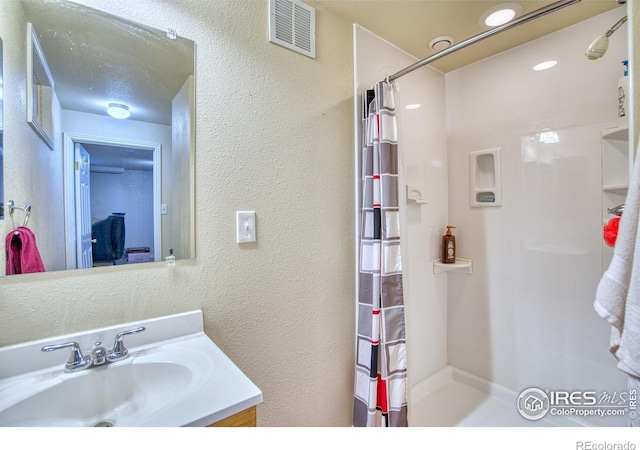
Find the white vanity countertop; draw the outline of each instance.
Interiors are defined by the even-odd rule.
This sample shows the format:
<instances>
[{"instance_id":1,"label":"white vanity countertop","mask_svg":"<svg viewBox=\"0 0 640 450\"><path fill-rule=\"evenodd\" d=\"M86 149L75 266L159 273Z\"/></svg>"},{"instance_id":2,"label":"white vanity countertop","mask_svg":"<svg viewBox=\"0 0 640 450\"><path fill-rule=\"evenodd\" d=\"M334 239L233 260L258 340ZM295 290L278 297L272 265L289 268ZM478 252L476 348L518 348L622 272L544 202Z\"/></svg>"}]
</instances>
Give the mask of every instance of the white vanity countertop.
<instances>
[{"instance_id":1,"label":"white vanity countertop","mask_svg":"<svg viewBox=\"0 0 640 450\"><path fill-rule=\"evenodd\" d=\"M120 367L126 370L141 367L145 364L153 370L157 367L180 366L184 372L193 374L173 400L154 408L149 412L131 413L113 425L145 427L207 426L262 402L262 391L204 334L202 311L190 312L34 341L0 348L0 424L10 408L33 395L82 376L99 376L109 390L109 369ZM125 336L124 341L130 353L125 360L72 373L65 373L63 368L71 350L65 349L46 353L41 351L42 346L74 341L79 343L84 355L89 354L95 342L100 342L109 350L118 332L146 326L146 331L133 335ZM171 378L168 384L158 384L164 392L152 394L155 399L172 396Z\"/></svg>"}]
</instances>

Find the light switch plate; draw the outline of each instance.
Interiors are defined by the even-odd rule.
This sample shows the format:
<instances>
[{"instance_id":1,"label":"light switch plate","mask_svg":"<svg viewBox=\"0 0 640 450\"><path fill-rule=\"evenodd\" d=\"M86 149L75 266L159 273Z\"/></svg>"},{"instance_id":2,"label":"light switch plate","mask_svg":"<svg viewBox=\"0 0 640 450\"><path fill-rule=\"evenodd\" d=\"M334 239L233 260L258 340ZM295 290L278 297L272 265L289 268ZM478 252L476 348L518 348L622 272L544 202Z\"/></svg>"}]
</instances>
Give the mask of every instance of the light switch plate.
<instances>
[{"instance_id":1,"label":"light switch plate","mask_svg":"<svg viewBox=\"0 0 640 450\"><path fill-rule=\"evenodd\" d=\"M237 243L245 243L256 242L256 224L255 211L236 211L236 218Z\"/></svg>"}]
</instances>

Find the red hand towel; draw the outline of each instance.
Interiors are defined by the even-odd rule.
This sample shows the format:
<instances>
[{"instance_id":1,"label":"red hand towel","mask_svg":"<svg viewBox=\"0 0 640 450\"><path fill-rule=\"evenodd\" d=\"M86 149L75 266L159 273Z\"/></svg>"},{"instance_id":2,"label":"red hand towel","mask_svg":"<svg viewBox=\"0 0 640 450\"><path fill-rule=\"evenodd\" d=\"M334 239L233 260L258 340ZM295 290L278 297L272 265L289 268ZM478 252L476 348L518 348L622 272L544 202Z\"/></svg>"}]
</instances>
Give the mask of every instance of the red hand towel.
<instances>
[{"instance_id":1,"label":"red hand towel","mask_svg":"<svg viewBox=\"0 0 640 450\"><path fill-rule=\"evenodd\" d=\"M36 244L36 238L32 231L26 227L19 227L15 230L10 232L6 238L7 264L6 271L7 275L43 272L46 271Z\"/></svg>"}]
</instances>

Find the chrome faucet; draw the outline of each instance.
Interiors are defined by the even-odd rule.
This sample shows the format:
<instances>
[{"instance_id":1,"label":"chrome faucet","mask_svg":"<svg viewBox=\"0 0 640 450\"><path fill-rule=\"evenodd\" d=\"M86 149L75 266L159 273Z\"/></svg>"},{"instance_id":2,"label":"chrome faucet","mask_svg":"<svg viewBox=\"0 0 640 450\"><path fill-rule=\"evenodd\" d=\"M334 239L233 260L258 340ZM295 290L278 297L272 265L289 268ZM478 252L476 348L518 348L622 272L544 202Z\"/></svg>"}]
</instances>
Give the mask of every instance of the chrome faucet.
<instances>
[{"instance_id":1,"label":"chrome faucet","mask_svg":"<svg viewBox=\"0 0 640 450\"><path fill-rule=\"evenodd\" d=\"M76 342L70 342L61 344L49 345L42 347L41 351L46 352L67 348L71 348L71 354L65 365L65 372L72 372L82 370L88 368L122 360L128 358L129 352L124 344L123 337L127 335L137 334L146 330L144 326L135 329L124 331L117 334L115 338L113 349L108 352L99 341L95 343L90 355L84 356L81 351L79 344Z\"/></svg>"},{"instance_id":2,"label":"chrome faucet","mask_svg":"<svg viewBox=\"0 0 640 450\"><path fill-rule=\"evenodd\" d=\"M95 343L91 353L92 365L95 366L105 364L107 361L107 350L103 347L101 342L99 341Z\"/></svg>"}]
</instances>

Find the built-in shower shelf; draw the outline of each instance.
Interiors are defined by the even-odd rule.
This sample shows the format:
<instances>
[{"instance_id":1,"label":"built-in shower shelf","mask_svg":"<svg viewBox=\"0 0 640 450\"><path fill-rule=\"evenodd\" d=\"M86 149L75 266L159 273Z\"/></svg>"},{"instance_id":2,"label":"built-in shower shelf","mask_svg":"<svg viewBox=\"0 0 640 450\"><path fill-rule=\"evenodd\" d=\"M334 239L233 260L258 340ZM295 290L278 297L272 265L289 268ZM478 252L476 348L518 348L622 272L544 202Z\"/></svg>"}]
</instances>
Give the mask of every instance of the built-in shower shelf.
<instances>
[{"instance_id":1,"label":"built-in shower shelf","mask_svg":"<svg viewBox=\"0 0 640 450\"><path fill-rule=\"evenodd\" d=\"M617 127L608 128L602 131L602 136L604 139L615 140L619 140L628 141L629 137L629 130L628 126L623 126Z\"/></svg>"},{"instance_id":2,"label":"built-in shower shelf","mask_svg":"<svg viewBox=\"0 0 640 450\"><path fill-rule=\"evenodd\" d=\"M629 131L628 127L613 127L602 130L602 179L603 183L602 188L604 192L612 194L623 195L627 194L628 187L630 176L630 169L632 166L633 155L629 150ZM614 202L618 202L617 198Z\"/></svg>"},{"instance_id":3,"label":"built-in shower shelf","mask_svg":"<svg viewBox=\"0 0 640 450\"><path fill-rule=\"evenodd\" d=\"M423 198L422 190L420 187L412 185L406 185L406 201L408 205L419 205L428 204L429 202Z\"/></svg>"},{"instance_id":4,"label":"built-in shower shelf","mask_svg":"<svg viewBox=\"0 0 640 450\"><path fill-rule=\"evenodd\" d=\"M442 263L442 259L437 259L433 261L433 270L434 274L437 274L447 272L465 273L470 274L473 272L473 263L471 259L461 258L456 258L455 263Z\"/></svg>"},{"instance_id":5,"label":"built-in shower shelf","mask_svg":"<svg viewBox=\"0 0 640 450\"><path fill-rule=\"evenodd\" d=\"M603 186L603 191L608 192L614 193L615 194L626 195L628 191L628 185L624 184L619 184L621 185L607 185Z\"/></svg>"}]
</instances>

